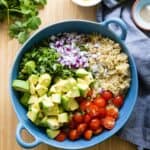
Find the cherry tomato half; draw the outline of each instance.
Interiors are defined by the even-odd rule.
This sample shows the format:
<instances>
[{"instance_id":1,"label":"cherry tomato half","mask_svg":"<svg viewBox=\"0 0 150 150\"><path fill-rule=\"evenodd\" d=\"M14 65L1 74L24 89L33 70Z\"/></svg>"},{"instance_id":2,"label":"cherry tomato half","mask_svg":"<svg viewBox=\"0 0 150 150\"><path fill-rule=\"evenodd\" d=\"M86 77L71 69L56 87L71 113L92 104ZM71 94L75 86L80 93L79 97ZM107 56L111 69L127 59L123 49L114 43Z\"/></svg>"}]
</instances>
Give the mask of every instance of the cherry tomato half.
<instances>
[{"instance_id":1,"label":"cherry tomato half","mask_svg":"<svg viewBox=\"0 0 150 150\"><path fill-rule=\"evenodd\" d=\"M77 126L77 131L79 135L83 134L87 127L87 124L86 123L82 123Z\"/></svg>"},{"instance_id":2,"label":"cherry tomato half","mask_svg":"<svg viewBox=\"0 0 150 150\"><path fill-rule=\"evenodd\" d=\"M100 118L104 118L106 115L106 108L99 108L99 116Z\"/></svg>"},{"instance_id":3,"label":"cherry tomato half","mask_svg":"<svg viewBox=\"0 0 150 150\"><path fill-rule=\"evenodd\" d=\"M102 123L105 128L110 130L110 129L114 128L115 123L115 119L112 117L109 116L105 117L103 120L102 118Z\"/></svg>"},{"instance_id":4,"label":"cherry tomato half","mask_svg":"<svg viewBox=\"0 0 150 150\"><path fill-rule=\"evenodd\" d=\"M103 91L101 94L102 97L106 100L108 100L112 98L113 96L112 92L110 91Z\"/></svg>"},{"instance_id":5,"label":"cherry tomato half","mask_svg":"<svg viewBox=\"0 0 150 150\"><path fill-rule=\"evenodd\" d=\"M107 116L110 116L114 118L115 119L117 119L119 114L118 108L113 105L108 105L106 108L106 112Z\"/></svg>"},{"instance_id":6,"label":"cherry tomato half","mask_svg":"<svg viewBox=\"0 0 150 150\"><path fill-rule=\"evenodd\" d=\"M55 139L60 142L64 141L65 140L67 136L66 133L61 131L56 137Z\"/></svg>"},{"instance_id":7,"label":"cherry tomato half","mask_svg":"<svg viewBox=\"0 0 150 150\"><path fill-rule=\"evenodd\" d=\"M118 108L122 106L123 104L123 96L116 96L112 101L114 105L118 107Z\"/></svg>"},{"instance_id":8,"label":"cherry tomato half","mask_svg":"<svg viewBox=\"0 0 150 150\"><path fill-rule=\"evenodd\" d=\"M89 114L85 114L84 117L84 121L85 123L89 123L91 119L91 116Z\"/></svg>"},{"instance_id":9,"label":"cherry tomato half","mask_svg":"<svg viewBox=\"0 0 150 150\"><path fill-rule=\"evenodd\" d=\"M84 133L84 137L86 140L90 140L92 138L93 132L93 131L89 129L90 130L86 130Z\"/></svg>"},{"instance_id":10,"label":"cherry tomato half","mask_svg":"<svg viewBox=\"0 0 150 150\"><path fill-rule=\"evenodd\" d=\"M95 118L93 119L92 119L89 125L90 129L95 130L96 130L100 127L101 123L99 119Z\"/></svg>"},{"instance_id":11,"label":"cherry tomato half","mask_svg":"<svg viewBox=\"0 0 150 150\"><path fill-rule=\"evenodd\" d=\"M99 107L94 104L91 104L87 109L88 114L93 118L94 117L100 116L99 115Z\"/></svg>"},{"instance_id":12,"label":"cherry tomato half","mask_svg":"<svg viewBox=\"0 0 150 150\"><path fill-rule=\"evenodd\" d=\"M102 97L98 97L93 100L95 101L93 101L96 106L101 107L106 107L106 102L104 98Z\"/></svg>"},{"instance_id":13,"label":"cherry tomato half","mask_svg":"<svg viewBox=\"0 0 150 150\"><path fill-rule=\"evenodd\" d=\"M87 100L85 100L80 103L80 108L82 111L86 111L87 107L91 105L91 102Z\"/></svg>"},{"instance_id":14,"label":"cherry tomato half","mask_svg":"<svg viewBox=\"0 0 150 150\"><path fill-rule=\"evenodd\" d=\"M75 122L76 123L82 123L83 121L83 115L80 113L76 113L75 115L74 113L73 119Z\"/></svg>"},{"instance_id":15,"label":"cherry tomato half","mask_svg":"<svg viewBox=\"0 0 150 150\"><path fill-rule=\"evenodd\" d=\"M93 134L96 135L100 134L103 130L103 127L99 127L98 129L93 131Z\"/></svg>"},{"instance_id":16,"label":"cherry tomato half","mask_svg":"<svg viewBox=\"0 0 150 150\"><path fill-rule=\"evenodd\" d=\"M73 129L69 131L69 139L73 141L78 139L79 137L78 133L76 129Z\"/></svg>"}]
</instances>

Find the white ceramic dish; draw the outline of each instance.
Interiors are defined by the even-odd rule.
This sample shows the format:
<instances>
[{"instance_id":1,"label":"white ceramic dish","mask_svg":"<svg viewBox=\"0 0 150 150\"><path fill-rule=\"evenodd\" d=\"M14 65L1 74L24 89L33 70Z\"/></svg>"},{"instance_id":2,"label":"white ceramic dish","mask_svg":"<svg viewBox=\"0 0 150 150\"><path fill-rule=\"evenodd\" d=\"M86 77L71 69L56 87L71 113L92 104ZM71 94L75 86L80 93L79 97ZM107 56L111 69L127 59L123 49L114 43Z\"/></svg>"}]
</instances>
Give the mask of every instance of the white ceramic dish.
<instances>
[{"instance_id":1,"label":"white ceramic dish","mask_svg":"<svg viewBox=\"0 0 150 150\"><path fill-rule=\"evenodd\" d=\"M101 2L103 0L72 0L74 3L80 6L85 7L89 7L94 6Z\"/></svg>"},{"instance_id":2,"label":"white ceramic dish","mask_svg":"<svg viewBox=\"0 0 150 150\"><path fill-rule=\"evenodd\" d=\"M144 30L150 31L150 23L149 22L145 22L142 18L140 14L140 13L143 8L143 7L148 6L150 6L150 0L136 0L132 7L132 16L133 20L138 27Z\"/></svg>"}]
</instances>

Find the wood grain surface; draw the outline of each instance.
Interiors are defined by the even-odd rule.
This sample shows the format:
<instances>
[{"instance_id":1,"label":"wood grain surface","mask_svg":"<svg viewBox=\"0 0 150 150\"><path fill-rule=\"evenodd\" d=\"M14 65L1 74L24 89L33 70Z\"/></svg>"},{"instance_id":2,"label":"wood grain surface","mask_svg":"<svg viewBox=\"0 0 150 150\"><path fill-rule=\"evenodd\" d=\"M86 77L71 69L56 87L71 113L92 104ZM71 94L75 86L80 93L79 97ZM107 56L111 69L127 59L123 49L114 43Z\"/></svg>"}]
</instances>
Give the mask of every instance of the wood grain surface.
<instances>
[{"instance_id":1,"label":"wood grain surface","mask_svg":"<svg viewBox=\"0 0 150 150\"><path fill-rule=\"evenodd\" d=\"M15 135L16 127L18 122L14 111L11 104L8 89L9 74L12 63L16 53L19 49L21 47L16 40L14 40L10 39L7 33L8 32L7 27L7 23L5 23L0 25L0 150L20 150L24 149L20 147L16 142ZM41 28L45 26L56 22L61 20L70 19L76 19L74 18L82 19L95 20L95 13L96 9L95 7L91 8L82 8L72 3L71 0L46 0L49 2L48 3L43 10L41 10L39 15L42 19L42 25L39 27ZM136 148L135 146L124 141L115 136L108 140L87 150L135 150ZM53 150L55 149L44 144L42 144L37 147L33 149L36 150ZM24 140L31 141L32 138L27 133L23 133Z\"/></svg>"}]
</instances>

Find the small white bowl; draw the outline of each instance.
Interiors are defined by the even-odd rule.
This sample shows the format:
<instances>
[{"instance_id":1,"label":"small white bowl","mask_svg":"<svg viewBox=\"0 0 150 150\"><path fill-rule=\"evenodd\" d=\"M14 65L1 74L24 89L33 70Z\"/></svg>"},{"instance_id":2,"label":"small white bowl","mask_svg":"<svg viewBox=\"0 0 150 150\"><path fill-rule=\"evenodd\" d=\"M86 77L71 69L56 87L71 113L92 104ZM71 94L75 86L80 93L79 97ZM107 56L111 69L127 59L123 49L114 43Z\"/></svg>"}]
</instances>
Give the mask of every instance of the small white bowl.
<instances>
[{"instance_id":1,"label":"small white bowl","mask_svg":"<svg viewBox=\"0 0 150 150\"><path fill-rule=\"evenodd\" d=\"M141 10L146 6L149 6L150 4L150 0L136 0L133 5L132 8L132 16L133 20L138 27L144 30L150 31L150 23L143 20L140 14Z\"/></svg>"},{"instance_id":2,"label":"small white bowl","mask_svg":"<svg viewBox=\"0 0 150 150\"><path fill-rule=\"evenodd\" d=\"M85 7L89 7L94 6L101 2L103 0L72 0L74 3L80 6Z\"/></svg>"}]
</instances>

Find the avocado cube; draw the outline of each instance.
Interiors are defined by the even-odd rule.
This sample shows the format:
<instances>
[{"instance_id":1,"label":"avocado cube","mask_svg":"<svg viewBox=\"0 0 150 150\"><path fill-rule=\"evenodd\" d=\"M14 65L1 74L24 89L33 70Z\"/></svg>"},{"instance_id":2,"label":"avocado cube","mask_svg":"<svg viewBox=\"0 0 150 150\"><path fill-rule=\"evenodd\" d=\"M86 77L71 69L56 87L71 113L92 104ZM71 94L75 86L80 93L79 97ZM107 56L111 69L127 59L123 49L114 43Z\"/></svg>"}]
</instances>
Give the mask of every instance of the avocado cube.
<instances>
[{"instance_id":1,"label":"avocado cube","mask_svg":"<svg viewBox=\"0 0 150 150\"><path fill-rule=\"evenodd\" d=\"M60 126L58 121L57 117L50 117L47 119L47 123L50 129L55 130L59 129Z\"/></svg>"},{"instance_id":2,"label":"avocado cube","mask_svg":"<svg viewBox=\"0 0 150 150\"><path fill-rule=\"evenodd\" d=\"M30 93L33 95L37 94L36 93L36 88L34 84L30 83Z\"/></svg>"},{"instance_id":3,"label":"avocado cube","mask_svg":"<svg viewBox=\"0 0 150 150\"><path fill-rule=\"evenodd\" d=\"M89 71L88 73L85 69L82 68L80 68L76 70L76 75L79 77L83 77L87 75L88 75Z\"/></svg>"},{"instance_id":4,"label":"avocado cube","mask_svg":"<svg viewBox=\"0 0 150 150\"><path fill-rule=\"evenodd\" d=\"M47 93L48 89L48 88L42 85L39 84L36 86L36 90L39 96L42 96Z\"/></svg>"},{"instance_id":5,"label":"avocado cube","mask_svg":"<svg viewBox=\"0 0 150 150\"><path fill-rule=\"evenodd\" d=\"M46 97L48 98L46 98L40 102L42 109L46 109L46 110L53 107L54 105L50 98Z\"/></svg>"},{"instance_id":6,"label":"avocado cube","mask_svg":"<svg viewBox=\"0 0 150 150\"><path fill-rule=\"evenodd\" d=\"M30 97L30 93L24 93L20 100L21 104L22 104L27 107L28 106L28 102Z\"/></svg>"},{"instance_id":7,"label":"avocado cube","mask_svg":"<svg viewBox=\"0 0 150 150\"><path fill-rule=\"evenodd\" d=\"M68 91L66 95L69 97L76 98L74 97L79 97L80 96L80 92L78 87L74 87L69 91Z\"/></svg>"},{"instance_id":8,"label":"avocado cube","mask_svg":"<svg viewBox=\"0 0 150 150\"><path fill-rule=\"evenodd\" d=\"M40 121L39 126L44 127L48 127L47 120L49 118L45 117Z\"/></svg>"},{"instance_id":9,"label":"avocado cube","mask_svg":"<svg viewBox=\"0 0 150 150\"><path fill-rule=\"evenodd\" d=\"M14 80L12 84L12 86L16 91L25 92L29 92L29 82L28 81L20 80Z\"/></svg>"},{"instance_id":10,"label":"avocado cube","mask_svg":"<svg viewBox=\"0 0 150 150\"><path fill-rule=\"evenodd\" d=\"M54 139L60 132L60 130L55 130L47 129L46 132L49 138Z\"/></svg>"},{"instance_id":11,"label":"avocado cube","mask_svg":"<svg viewBox=\"0 0 150 150\"><path fill-rule=\"evenodd\" d=\"M64 95L62 97L62 104L63 108L67 111L73 111L79 108L79 105L75 99L67 97L68 96Z\"/></svg>"},{"instance_id":12,"label":"avocado cube","mask_svg":"<svg viewBox=\"0 0 150 150\"><path fill-rule=\"evenodd\" d=\"M34 108L33 108L29 111L28 111L27 115L29 119L33 122L35 122L38 116L39 110Z\"/></svg>"},{"instance_id":13,"label":"avocado cube","mask_svg":"<svg viewBox=\"0 0 150 150\"><path fill-rule=\"evenodd\" d=\"M69 121L68 114L66 113L62 113L58 115L58 122L61 123L67 123Z\"/></svg>"},{"instance_id":14,"label":"avocado cube","mask_svg":"<svg viewBox=\"0 0 150 150\"><path fill-rule=\"evenodd\" d=\"M28 79L30 84L36 85L38 82L39 76L34 74L33 74L31 75L30 75L29 79Z\"/></svg>"},{"instance_id":15,"label":"avocado cube","mask_svg":"<svg viewBox=\"0 0 150 150\"><path fill-rule=\"evenodd\" d=\"M55 106L50 107L46 109L47 108L43 109L44 114L47 116L57 116L59 113L59 106L56 104L53 105Z\"/></svg>"},{"instance_id":16,"label":"avocado cube","mask_svg":"<svg viewBox=\"0 0 150 150\"><path fill-rule=\"evenodd\" d=\"M57 94L59 93L55 94L53 94L52 93L51 98L54 103L60 104L61 102L61 94Z\"/></svg>"},{"instance_id":17,"label":"avocado cube","mask_svg":"<svg viewBox=\"0 0 150 150\"><path fill-rule=\"evenodd\" d=\"M42 74L39 78L39 84L43 86L48 87L50 85L52 77L51 79L51 76L49 74L45 73L46 74Z\"/></svg>"},{"instance_id":18,"label":"avocado cube","mask_svg":"<svg viewBox=\"0 0 150 150\"><path fill-rule=\"evenodd\" d=\"M38 101L38 96L36 95L31 95L28 102L29 106L31 104L37 103Z\"/></svg>"},{"instance_id":19,"label":"avocado cube","mask_svg":"<svg viewBox=\"0 0 150 150\"><path fill-rule=\"evenodd\" d=\"M80 91L80 95L84 97L86 96L89 90L89 86L86 84L77 84L78 87Z\"/></svg>"},{"instance_id":20,"label":"avocado cube","mask_svg":"<svg viewBox=\"0 0 150 150\"><path fill-rule=\"evenodd\" d=\"M89 85L94 82L94 77L93 79L92 73L87 73L89 74L82 79Z\"/></svg>"}]
</instances>

